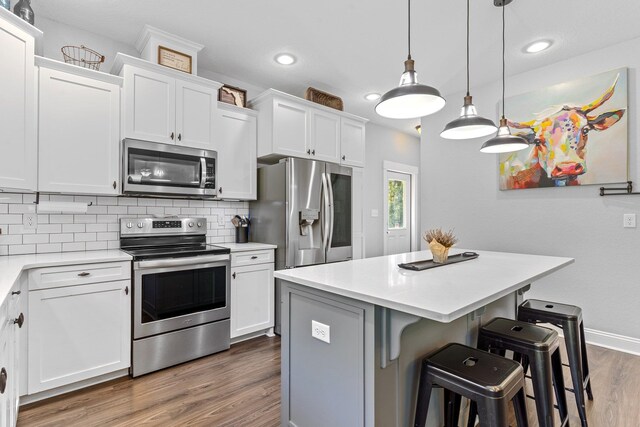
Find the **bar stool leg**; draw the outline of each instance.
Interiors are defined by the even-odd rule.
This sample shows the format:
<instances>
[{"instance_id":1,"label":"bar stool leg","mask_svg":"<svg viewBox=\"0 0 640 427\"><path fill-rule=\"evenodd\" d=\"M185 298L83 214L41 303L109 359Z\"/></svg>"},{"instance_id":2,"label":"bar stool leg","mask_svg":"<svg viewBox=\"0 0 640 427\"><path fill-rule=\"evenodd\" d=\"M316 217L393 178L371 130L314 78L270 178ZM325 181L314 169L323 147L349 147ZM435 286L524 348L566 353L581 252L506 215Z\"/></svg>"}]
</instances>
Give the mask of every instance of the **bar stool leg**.
<instances>
[{"instance_id":1,"label":"bar stool leg","mask_svg":"<svg viewBox=\"0 0 640 427\"><path fill-rule=\"evenodd\" d=\"M528 427L528 420L525 400L526 398L523 384L523 388L516 394L512 400L514 406L514 410L517 423L517 427Z\"/></svg>"},{"instance_id":2,"label":"bar stool leg","mask_svg":"<svg viewBox=\"0 0 640 427\"><path fill-rule=\"evenodd\" d=\"M480 425L483 427L503 427L508 426L508 401L504 399L482 399L478 402L478 406L480 421Z\"/></svg>"},{"instance_id":3,"label":"bar stool leg","mask_svg":"<svg viewBox=\"0 0 640 427\"><path fill-rule=\"evenodd\" d=\"M564 378L560 351L558 348L551 357L552 361L554 388L560 416L561 420L561 425L568 416L568 406L566 396ZM566 426L569 426L568 420Z\"/></svg>"},{"instance_id":4,"label":"bar stool leg","mask_svg":"<svg viewBox=\"0 0 640 427\"><path fill-rule=\"evenodd\" d=\"M535 352L533 356L534 360L531 366L531 376L535 399L536 408L540 427L554 427L553 412L554 407L553 403L552 388L552 365L551 356L548 352L542 353Z\"/></svg>"},{"instance_id":5,"label":"bar stool leg","mask_svg":"<svg viewBox=\"0 0 640 427\"><path fill-rule=\"evenodd\" d=\"M470 403L469 411L469 415L467 423L467 427L475 427L475 422L478 415L477 403L476 402L472 400Z\"/></svg>"},{"instance_id":6,"label":"bar stool leg","mask_svg":"<svg viewBox=\"0 0 640 427\"><path fill-rule=\"evenodd\" d=\"M432 382L423 365L419 385L414 423L414 427L423 427L425 426L428 410L431 394L433 386Z\"/></svg>"},{"instance_id":7,"label":"bar stool leg","mask_svg":"<svg viewBox=\"0 0 640 427\"><path fill-rule=\"evenodd\" d=\"M457 427L458 425L459 416L461 403L461 395L458 394L444 388L445 417L445 427Z\"/></svg>"},{"instance_id":8,"label":"bar stool leg","mask_svg":"<svg viewBox=\"0 0 640 427\"><path fill-rule=\"evenodd\" d=\"M584 331L583 322L580 322L581 349L583 374L584 375L583 379L589 377L589 379L586 385L586 390L588 398L591 402L593 400L593 396L591 386L591 382L589 374L588 360L587 356L586 343Z\"/></svg>"},{"instance_id":9,"label":"bar stool leg","mask_svg":"<svg viewBox=\"0 0 640 427\"><path fill-rule=\"evenodd\" d=\"M563 328L567 351L575 397L578 411L583 427L587 427L588 424L586 414L586 408L585 403L582 364L581 347L581 336L578 322L572 321L565 324Z\"/></svg>"}]
</instances>

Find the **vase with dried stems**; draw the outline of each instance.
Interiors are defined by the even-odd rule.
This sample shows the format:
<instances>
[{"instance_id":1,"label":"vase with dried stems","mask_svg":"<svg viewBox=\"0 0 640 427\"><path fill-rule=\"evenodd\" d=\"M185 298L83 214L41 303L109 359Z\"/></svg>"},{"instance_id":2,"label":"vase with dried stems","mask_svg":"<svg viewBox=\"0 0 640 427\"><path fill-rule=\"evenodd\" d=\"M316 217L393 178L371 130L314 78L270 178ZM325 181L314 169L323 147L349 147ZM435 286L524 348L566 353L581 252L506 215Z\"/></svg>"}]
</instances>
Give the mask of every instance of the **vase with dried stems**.
<instances>
[{"instance_id":1,"label":"vase with dried stems","mask_svg":"<svg viewBox=\"0 0 640 427\"><path fill-rule=\"evenodd\" d=\"M433 256L433 261L436 263L446 263L448 257L449 249L454 246L457 240L452 230L445 232L440 228L432 229L424 233L423 237L429 246Z\"/></svg>"}]
</instances>

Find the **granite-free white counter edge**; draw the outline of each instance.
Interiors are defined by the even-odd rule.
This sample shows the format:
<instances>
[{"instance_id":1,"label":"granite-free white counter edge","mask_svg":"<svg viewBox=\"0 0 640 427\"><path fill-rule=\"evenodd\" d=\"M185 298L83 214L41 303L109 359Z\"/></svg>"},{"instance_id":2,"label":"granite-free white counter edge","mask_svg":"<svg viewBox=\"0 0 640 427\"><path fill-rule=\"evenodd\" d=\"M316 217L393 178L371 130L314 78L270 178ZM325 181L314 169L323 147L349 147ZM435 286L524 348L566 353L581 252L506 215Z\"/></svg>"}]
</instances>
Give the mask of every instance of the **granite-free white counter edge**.
<instances>
[{"instance_id":1,"label":"granite-free white counter edge","mask_svg":"<svg viewBox=\"0 0 640 427\"><path fill-rule=\"evenodd\" d=\"M272 244L259 243L255 242L249 242L247 243L216 243L215 246L231 249L231 252L242 252L258 250L270 250L277 249L277 246Z\"/></svg>"},{"instance_id":2,"label":"granite-free white counter edge","mask_svg":"<svg viewBox=\"0 0 640 427\"><path fill-rule=\"evenodd\" d=\"M35 268L67 265L126 261L131 261L132 257L124 252L117 250L100 250L96 251L88 251L19 255L0 256L0 304L3 303L7 295L18 279L23 271Z\"/></svg>"},{"instance_id":3,"label":"granite-free white counter edge","mask_svg":"<svg viewBox=\"0 0 640 427\"><path fill-rule=\"evenodd\" d=\"M480 257L474 260L424 271L413 271L400 269L397 264L432 259L429 251L409 253L276 271L273 275L278 279L287 281L429 319L445 323L450 322L522 288L574 262L572 258L479 251ZM454 250L452 254L459 253L464 250Z\"/></svg>"}]
</instances>

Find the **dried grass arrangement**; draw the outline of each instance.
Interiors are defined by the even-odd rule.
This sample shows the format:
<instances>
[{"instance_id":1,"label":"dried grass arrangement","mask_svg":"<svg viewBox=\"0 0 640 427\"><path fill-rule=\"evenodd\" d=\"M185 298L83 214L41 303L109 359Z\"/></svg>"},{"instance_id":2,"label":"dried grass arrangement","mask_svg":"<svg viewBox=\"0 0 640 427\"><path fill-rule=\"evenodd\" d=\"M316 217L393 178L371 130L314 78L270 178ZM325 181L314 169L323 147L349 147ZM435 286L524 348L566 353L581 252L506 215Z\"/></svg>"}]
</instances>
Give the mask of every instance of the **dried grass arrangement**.
<instances>
[{"instance_id":1,"label":"dried grass arrangement","mask_svg":"<svg viewBox=\"0 0 640 427\"><path fill-rule=\"evenodd\" d=\"M433 261L437 263L443 263L447 262L449 249L457 243L457 239L453 233L453 229L445 232L440 228L436 229L431 229L424 233L423 238L429 245L429 247L433 255Z\"/></svg>"}]
</instances>

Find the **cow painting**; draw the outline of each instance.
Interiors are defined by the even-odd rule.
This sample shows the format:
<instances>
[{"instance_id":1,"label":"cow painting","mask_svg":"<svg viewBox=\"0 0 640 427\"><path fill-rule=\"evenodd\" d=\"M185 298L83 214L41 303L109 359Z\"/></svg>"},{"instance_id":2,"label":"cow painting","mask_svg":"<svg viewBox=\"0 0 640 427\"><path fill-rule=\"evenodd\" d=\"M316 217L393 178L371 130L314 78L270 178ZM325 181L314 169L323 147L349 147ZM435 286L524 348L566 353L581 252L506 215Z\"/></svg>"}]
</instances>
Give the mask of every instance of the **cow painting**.
<instances>
[{"instance_id":1,"label":"cow painting","mask_svg":"<svg viewBox=\"0 0 640 427\"><path fill-rule=\"evenodd\" d=\"M615 144L620 149L625 148L624 158L606 159L606 164L600 165L589 161L590 136L596 133L605 135L614 126L619 124L626 112L625 108L607 108L607 102L619 91L625 91L618 98L623 99L623 105L626 107L626 70L618 70L609 80L609 84L600 88L598 96L580 104L571 103L556 105L534 115L531 121L508 122L513 133L524 138L530 143L530 147L520 152L501 155L500 164L501 189L514 189L569 186L581 185L583 178L591 167L614 168L620 171L608 171L612 177L610 182L626 181L626 127L623 132L618 132L617 139L624 138L624 141L611 141L607 138L598 137L592 144ZM607 152L605 147L598 147L600 157ZM622 74L625 84L620 84Z\"/></svg>"}]
</instances>

